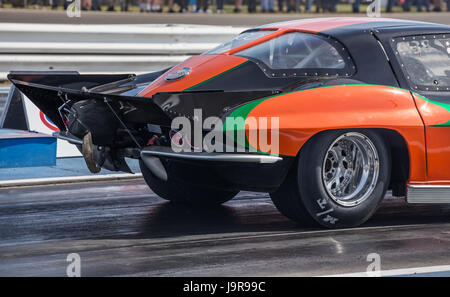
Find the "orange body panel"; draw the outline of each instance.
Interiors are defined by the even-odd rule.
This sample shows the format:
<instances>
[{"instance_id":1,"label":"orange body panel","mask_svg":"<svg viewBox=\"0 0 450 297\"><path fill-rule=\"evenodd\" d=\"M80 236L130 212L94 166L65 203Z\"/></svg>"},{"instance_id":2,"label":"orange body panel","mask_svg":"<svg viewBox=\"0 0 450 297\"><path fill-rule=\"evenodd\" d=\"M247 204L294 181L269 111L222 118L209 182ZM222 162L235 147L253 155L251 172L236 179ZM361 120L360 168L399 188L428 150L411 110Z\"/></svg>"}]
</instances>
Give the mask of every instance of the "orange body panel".
<instances>
[{"instance_id":1,"label":"orange body panel","mask_svg":"<svg viewBox=\"0 0 450 297\"><path fill-rule=\"evenodd\" d=\"M405 140L407 144L411 161L410 176L410 181L426 181L426 163L425 140L423 123L411 95L408 91L390 87L365 85L347 85L345 86L333 86L294 92L272 97L262 102L249 112L248 117L279 117L279 140L280 154L284 155L295 156L307 140L315 134L321 131L331 129L360 128L382 128L397 131ZM250 143L250 145L259 149L258 143ZM246 130L247 136L251 132Z\"/></svg>"},{"instance_id":2,"label":"orange body panel","mask_svg":"<svg viewBox=\"0 0 450 297\"><path fill-rule=\"evenodd\" d=\"M201 55L192 57L176 66L162 75L150 84L138 94L139 96L148 97L160 92L180 92L214 77L214 76L219 75L226 71L238 66L247 61L247 59L241 57L224 55ZM165 78L168 73L176 71L185 67L191 67L191 73L185 78L173 81L166 81Z\"/></svg>"},{"instance_id":3,"label":"orange body panel","mask_svg":"<svg viewBox=\"0 0 450 297\"><path fill-rule=\"evenodd\" d=\"M450 119L450 114L448 110L438 105L428 102L418 95L414 95L417 107L422 117L425 124L426 133L427 159L428 165L427 169L428 181L432 181L440 183L450 183L449 169L450 159L450 127L442 124L447 123ZM432 126L434 125L441 125L439 126Z\"/></svg>"},{"instance_id":4,"label":"orange body panel","mask_svg":"<svg viewBox=\"0 0 450 297\"><path fill-rule=\"evenodd\" d=\"M423 119L424 124L427 126L438 125L449 121L450 117L449 111L444 108L440 106L426 101L416 94L413 94L413 97L416 103L417 108Z\"/></svg>"}]
</instances>

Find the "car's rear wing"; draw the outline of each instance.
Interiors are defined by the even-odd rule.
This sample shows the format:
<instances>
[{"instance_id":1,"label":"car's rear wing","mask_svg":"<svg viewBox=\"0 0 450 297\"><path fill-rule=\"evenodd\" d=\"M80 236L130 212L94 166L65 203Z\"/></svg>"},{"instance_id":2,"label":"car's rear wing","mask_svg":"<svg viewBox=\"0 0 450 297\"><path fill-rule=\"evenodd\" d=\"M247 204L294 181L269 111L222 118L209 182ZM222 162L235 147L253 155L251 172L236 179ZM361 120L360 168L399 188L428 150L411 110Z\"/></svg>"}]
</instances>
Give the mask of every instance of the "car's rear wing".
<instances>
[{"instance_id":1,"label":"car's rear wing","mask_svg":"<svg viewBox=\"0 0 450 297\"><path fill-rule=\"evenodd\" d=\"M75 72L11 72L8 76L9 80L37 106L42 112L46 114L61 131L67 131L66 124L62 116L61 111L67 104L73 103L78 101L92 99L107 102L110 107L114 109L117 114L123 114L124 107L131 111L127 113L126 118L143 123L148 122L163 125L170 125L170 119L164 111L149 98L141 97L117 95L117 93L134 88L130 82L135 79L135 75L82 75Z\"/></svg>"}]
</instances>

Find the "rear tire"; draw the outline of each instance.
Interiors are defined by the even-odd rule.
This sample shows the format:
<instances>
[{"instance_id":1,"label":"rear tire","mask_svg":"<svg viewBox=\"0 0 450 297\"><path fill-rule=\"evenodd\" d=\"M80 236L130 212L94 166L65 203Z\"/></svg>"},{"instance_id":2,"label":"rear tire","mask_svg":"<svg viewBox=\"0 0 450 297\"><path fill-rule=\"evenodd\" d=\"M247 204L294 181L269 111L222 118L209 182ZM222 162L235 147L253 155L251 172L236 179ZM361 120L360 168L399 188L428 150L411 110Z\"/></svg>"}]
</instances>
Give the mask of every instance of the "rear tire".
<instances>
[{"instance_id":1,"label":"rear tire","mask_svg":"<svg viewBox=\"0 0 450 297\"><path fill-rule=\"evenodd\" d=\"M286 179L277 191L271 194L272 200L281 213L289 218L304 224L312 225L319 225L330 228L349 227L360 225L370 218L376 210L384 197L390 181L391 163L390 152L383 138L372 130L362 129L360 130L337 130L323 132L315 136L306 143L301 150L298 158L298 162L294 165Z\"/></svg>"},{"instance_id":2,"label":"rear tire","mask_svg":"<svg viewBox=\"0 0 450 297\"><path fill-rule=\"evenodd\" d=\"M318 225L312 218L309 214L303 203L299 198L298 171L298 160L292 167L289 173L281 186L274 192L270 193L271 198L278 211L286 217L303 225L311 226Z\"/></svg>"},{"instance_id":3,"label":"rear tire","mask_svg":"<svg viewBox=\"0 0 450 297\"><path fill-rule=\"evenodd\" d=\"M240 191L227 191L221 190L208 186L196 185L185 182L180 178L175 175L173 171L169 173L167 181L162 180L154 175L145 165L141 159L139 162L141 171L147 184L156 194L162 198L172 202L196 205L218 205L226 202L232 199ZM162 162L165 168L167 168L163 161Z\"/></svg>"}]
</instances>

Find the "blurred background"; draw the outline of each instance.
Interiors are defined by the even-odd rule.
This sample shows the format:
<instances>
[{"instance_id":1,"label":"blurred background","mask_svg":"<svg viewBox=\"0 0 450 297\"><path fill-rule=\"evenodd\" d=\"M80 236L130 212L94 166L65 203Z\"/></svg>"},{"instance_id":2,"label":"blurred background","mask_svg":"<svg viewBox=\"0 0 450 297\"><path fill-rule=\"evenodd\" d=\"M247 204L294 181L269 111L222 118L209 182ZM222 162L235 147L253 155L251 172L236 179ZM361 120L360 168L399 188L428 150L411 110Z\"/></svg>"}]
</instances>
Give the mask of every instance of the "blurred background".
<instances>
[{"instance_id":1,"label":"blurred background","mask_svg":"<svg viewBox=\"0 0 450 297\"><path fill-rule=\"evenodd\" d=\"M352 12L357 13L365 10L367 6L371 1L363 0L80 0L81 9L85 11L89 10L96 11L126 11L146 13L161 13L165 12L170 13L299 13L303 12L312 13L348 13ZM435 12L448 11L449 7L449 0L382 0L383 11L388 12L418 12L422 11L427 12L433 11ZM50 9L56 10L66 8L70 2L65 0L0 0L1 6L5 8Z\"/></svg>"}]
</instances>

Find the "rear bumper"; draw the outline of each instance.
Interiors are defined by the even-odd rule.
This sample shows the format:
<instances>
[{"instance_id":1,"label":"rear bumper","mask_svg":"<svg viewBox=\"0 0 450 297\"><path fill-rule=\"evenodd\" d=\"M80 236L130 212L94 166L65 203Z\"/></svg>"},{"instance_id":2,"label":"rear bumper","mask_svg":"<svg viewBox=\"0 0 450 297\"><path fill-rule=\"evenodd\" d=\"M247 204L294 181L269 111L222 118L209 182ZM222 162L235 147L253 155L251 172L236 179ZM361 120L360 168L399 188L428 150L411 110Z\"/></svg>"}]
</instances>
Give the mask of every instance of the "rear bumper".
<instances>
[{"instance_id":1,"label":"rear bumper","mask_svg":"<svg viewBox=\"0 0 450 297\"><path fill-rule=\"evenodd\" d=\"M245 163L258 164L271 164L279 162L283 160L281 157L272 155L265 155L253 153L218 153L196 152L174 152L170 147L154 146L150 146L152 147L147 147L141 150L141 158L145 158L149 156L158 157L162 157L170 159L178 159L194 161L217 162Z\"/></svg>"},{"instance_id":2,"label":"rear bumper","mask_svg":"<svg viewBox=\"0 0 450 297\"><path fill-rule=\"evenodd\" d=\"M244 190L268 192L272 192L278 188L284 180L295 158L293 157L283 157L253 153L226 153L184 152L176 153L169 147L151 146L141 150L141 158L144 164L157 176L172 178L176 178L194 184L205 184L214 185L218 188L223 189ZM157 163L155 159L160 160L162 165L156 165Z\"/></svg>"}]
</instances>

